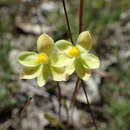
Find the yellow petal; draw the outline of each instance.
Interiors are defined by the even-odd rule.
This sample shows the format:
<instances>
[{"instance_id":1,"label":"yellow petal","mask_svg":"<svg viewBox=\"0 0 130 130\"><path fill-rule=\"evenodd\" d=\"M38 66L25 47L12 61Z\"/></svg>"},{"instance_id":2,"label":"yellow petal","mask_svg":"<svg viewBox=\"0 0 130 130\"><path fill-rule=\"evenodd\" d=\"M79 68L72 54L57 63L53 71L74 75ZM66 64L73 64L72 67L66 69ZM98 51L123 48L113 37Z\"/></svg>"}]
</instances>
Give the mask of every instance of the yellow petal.
<instances>
[{"instance_id":1,"label":"yellow petal","mask_svg":"<svg viewBox=\"0 0 130 130\"><path fill-rule=\"evenodd\" d=\"M22 72L20 77L23 79L31 79L35 78L39 75L40 71L40 66L36 66L38 67L24 67L23 72Z\"/></svg>"},{"instance_id":2,"label":"yellow petal","mask_svg":"<svg viewBox=\"0 0 130 130\"><path fill-rule=\"evenodd\" d=\"M34 67L39 65L38 60L37 61L38 57L37 54L34 52L30 52L26 51L28 52L21 52L18 57L18 61L23 65L29 67Z\"/></svg>"},{"instance_id":3,"label":"yellow petal","mask_svg":"<svg viewBox=\"0 0 130 130\"><path fill-rule=\"evenodd\" d=\"M90 31L86 31L82 32L79 36L77 41L77 45L81 47L82 49L89 50L92 48L92 38L89 32Z\"/></svg>"},{"instance_id":4,"label":"yellow petal","mask_svg":"<svg viewBox=\"0 0 130 130\"><path fill-rule=\"evenodd\" d=\"M66 75L71 75L75 70L74 62L69 63L66 67L65 70L65 72L68 74Z\"/></svg>"},{"instance_id":5,"label":"yellow petal","mask_svg":"<svg viewBox=\"0 0 130 130\"><path fill-rule=\"evenodd\" d=\"M66 52L69 48L70 49L72 45L71 42L70 42L66 40L60 40L55 43L55 44L58 50L64 52L62 51Z\"/></svg>"},{"instance_id":6,"label":"yellow petal","mask_svg":"<svg viewBox=\"0 0 130 130\"><path fill-rule=\"evenodd\" d=\"M40 35L40 36L37 41L37 48L39 52L44 52L48 55L50 55L52 52L54 48L54 40L48 35L44 33L45 34Z\"/></svg>"},{"instance_id":7,"label":"yellow petal","mask_svg":"<svg viewBox=\"0 0 130 130\"><path fill-rule=\"evenodd\" d=\"M44 86L48 80L48 79L50 75L50 69L48 65L42 65L42 68L39 75L38 74L37 82L40 87Z\"/></svg>"},{"instance_id":8,"label":"yellow petal","mask_svg":"<svg viewBox=\"0 0 130 130\"><path fill-rule=\"evenodd\" d=\"M57 53L59 54L55 53L50 57L51 61L51 65L55 67L63 67L67 65L71 62L74 60L65 54L63 53Z\"/></svg>"},{"instance_id":9,"label":"yellow petal","mask_svg":"<svg viewBox=\"0 0 130 130\"><path fill-rule=\"evenodd\" d=\"M81 55L81 59L82 59L84 63L84 68L86 66L91 69L94 69L99 68L100 64L100 61L98 57L92 54L88 53L84 53Z\"/></svg>"},{"instance_id":10,"label":"yellow petal","mask_svg":"<svg viewBox=\"0 0 130 130\"><path fill-rule=\"evenodd\" d=\"M91 74L91 70L89 68L85 68L80 61L81 60L76 59L75 62L75 69L77 74L80 78L84 80L88 80L90 78Z\"/></svg>"},{"instance_id":11,"label":"yellow petal","mask_svg":"<svg viewBox=\"0 0 130 130\"><path fill-rule=\"evenodd\" d=\"M60 67L51 67L51 71L53 79L53 80L58 81L66 81L67 77L67 74L65 73L65 69Z\"/></svg>"}]
</instances>

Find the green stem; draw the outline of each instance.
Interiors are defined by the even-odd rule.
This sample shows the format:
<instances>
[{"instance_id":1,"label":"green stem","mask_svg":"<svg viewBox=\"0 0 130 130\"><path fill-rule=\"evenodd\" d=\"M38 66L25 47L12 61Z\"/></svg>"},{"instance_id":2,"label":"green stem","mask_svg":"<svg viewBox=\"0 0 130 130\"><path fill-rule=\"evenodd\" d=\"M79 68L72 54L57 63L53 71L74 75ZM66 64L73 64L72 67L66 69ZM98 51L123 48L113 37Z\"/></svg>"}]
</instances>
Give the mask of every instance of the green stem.
<instances>
[{"instance_id":1,"label":"green stem","mask_svg":"<svg viewBox=\"0 0 130 130\"><path fill-rule=\"evenodd\" d=\"M83 14L84 10L83 12L84 6L84 0L80 0L80 4L79 17L79 32L80 34L83 30ZM84 84L83 83L82 87L87 101L88 107L90 111L91 116L93 121L94 127L95 125L95 130L97 130L96 120L91 108L88 97Z\"/></svg>"},{"instance_id":2,"label":"green stem","mask_svg":"<svg viewBox=\"0 0 130 130\"><path fill-rule=\"evenodd\" d=\"M61 112L62 100L61 88L59 83L57 82L58 95L59 108L58 113L59 121L61 121Z\"/></svg>"},{"instance_id":3,"label":"green stem","mask_svg":"<svg viewBox=\"0 0 130 130\"><path fill-rule=\"evenodd\" d=\"M66 0L62 0L63 5L64 9L65 17L68 29L69 34L72 44L74 44L72 34L70 25L67 13L65 1Z\"/></svg>"},{"instance_id":4,"label":"green stem","mask_svg":"<svg viewBox=\"0 0 130 130\"><path fill-rule=\"evenodd\" d=\"M95 127L95 130L98 130L95 117L92 111L91 106L89 102L88 96L84 85L83 83L82 87L87 101L88 106L91 116L93 120L93 123Z\"/></svg>"}]
</instances>

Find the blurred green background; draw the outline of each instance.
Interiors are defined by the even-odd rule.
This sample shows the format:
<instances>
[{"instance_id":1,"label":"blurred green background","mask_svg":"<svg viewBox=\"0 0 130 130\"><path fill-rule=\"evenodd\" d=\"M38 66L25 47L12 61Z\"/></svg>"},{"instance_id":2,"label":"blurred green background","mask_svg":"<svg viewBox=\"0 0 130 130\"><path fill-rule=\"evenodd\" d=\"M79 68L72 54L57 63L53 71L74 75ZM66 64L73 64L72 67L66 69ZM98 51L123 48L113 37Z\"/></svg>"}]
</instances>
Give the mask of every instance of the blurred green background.
<instances>
[{"instance_id":1,"label":"blurred green background","mask_svg":"<svg viewBox=\"0 0 130 130\"><path fill-rule=\"evenodd\" d=\"M130 59L130 14L130 0L85 0L84 11L84 30L90 30L94 38L94 43L92 51L100 57L101 61L101 68L95 72L100 80L100 83L98 84L99 94L101 98L99 102L92 104L94 108L97 121L100 129L107 130L130 130ZM69 39L69 37L65 20L62 4L60 0L0 0L0 125L1 125L13 116L12 111L20 106L30 94L23 90L23 87L21 91L21 86L24 86L24 84L20 85L19 75L19 71L15 72L17 69L18 71L16 60L16 53L25 50L30 50L35 49L35 42L38 36L43 32L49 33L56 40L63 38L65 39ZM79 0L66 0L67 4L67 8L69 19L71 26L73 36L76 41L78 34L78 22ZM83 129L92 129L85 125L83 125ZM39 98L35 92L33 92L36 98ZM84 111L80 105L79 110ZM50 96L52 94L49 92ZM38 88L35 84L36 88Z\"/></svg>"}]
</instances>

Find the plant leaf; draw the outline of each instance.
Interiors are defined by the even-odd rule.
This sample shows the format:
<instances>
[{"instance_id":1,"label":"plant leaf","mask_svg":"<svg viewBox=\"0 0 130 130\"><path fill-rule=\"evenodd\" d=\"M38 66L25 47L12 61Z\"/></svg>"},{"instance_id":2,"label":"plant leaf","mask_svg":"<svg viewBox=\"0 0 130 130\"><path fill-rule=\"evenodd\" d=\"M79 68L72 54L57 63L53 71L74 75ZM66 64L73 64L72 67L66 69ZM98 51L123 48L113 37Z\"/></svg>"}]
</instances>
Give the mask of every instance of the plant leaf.
<instances>
[{"instance_id":1,"label":"plant leaf","mask_svg":"<svg viewBox=\"0 0 130 130\"><path fill-rule=\"evenodd\" d=\"M45 118L46 118L51 124L55 126L59 126L64 129L65 127L63 123L52 116L53 115L47 114L45 112L44 117Z\"/></svg>"}]
</instances>

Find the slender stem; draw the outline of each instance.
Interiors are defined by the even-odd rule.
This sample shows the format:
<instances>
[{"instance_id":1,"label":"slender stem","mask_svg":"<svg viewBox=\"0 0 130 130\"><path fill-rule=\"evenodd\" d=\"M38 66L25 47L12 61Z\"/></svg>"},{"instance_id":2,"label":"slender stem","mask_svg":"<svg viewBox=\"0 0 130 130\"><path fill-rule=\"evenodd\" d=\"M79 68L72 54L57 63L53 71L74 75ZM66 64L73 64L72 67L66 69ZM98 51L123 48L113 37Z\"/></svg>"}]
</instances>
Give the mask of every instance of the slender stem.
<instances>
[{"instance_id":1,"label":"slender stem","mask_svg":"<svg viewBox=\"0 0 130 130\"><path fill-rule=\"evenodd\" d=\"M65 16L68 29L70 38L72 43L73 44L74 44L72 34L70 25L67 13L66 7L65 0L62 0L63 5L64 9Z\"/></svg>"},{"instance_id":2,"label":"slender stem","mask_svg":"<svg viewBox=\"0 0 130 130\"><path fill-rule=\"evenodd\" d=\"M80 34L83 30L83 14L84 10L83 12L84 6L84 0L80 0L80 4L79 17L79 32ZM91 108L88 97L84 84L82 86L84 93L85 94L88 105L92 119L93 119L93 123L95 127L95 130L97 130L96 120Z\"/></svg>"},{"instance_id":3,"label":"slender stem","mask_svg":"<svg viewBox=\"0 0 130 130\"><path fill-rule=\"evenodd\" d=\"M95 127L95 130L98 130L95 117L92 111L92 109L90 105L88 97L84 84L83 83L82 87L85 94L88 105L89 110L92 118L93 119L93 123Z\"/></svg>"},{"instance_id":4,"label":"slender stem","mask_svg":"<svg viewBox=\"0 0 130 130\"><path fill-rule=\"evenodd\" d=\"M69 128L69 119L70 121L69 114L69 110L67 106L66 108L67 120L66 130L67 129Z\"/></svg>"},{"instance_id":5,"label":"slender stem","mask_svg":"<svg viewBox=\"0 0 130 130\"><path fill-rule=\"evenodd\" d=\"M61 88L59 83L57 82L58 93L58 97L59 107L58 113L59 121L61 121L61 112L62 100Z\"/></svg>"},{"instance_id":6,"label":"slender stem","mask_svg":"<svg viewBox=\"0 0 130 130\"><path fill-rule=\"evenodd\" d=\"M76 97L78 90L80 87L81 81L79 77L77 77L76 85L75 86L71 100L71 102L70 109L75 103Z\"/></svg>"},{"instance_id":7,"label":"slender stem","mask_svg":"<svg viewBox=\"0 0 130 130\"><path fill-rule=\"evenodd\" d=\"M79 33L81 33L83 29L83 10L84 4L84 0L80 0L80 4L79 15ZM72 100L70 108L72 105L73 105L75 101L76 96L79 88L80 88L81 80L78 76L75 87L72 97Z\"/></svg>"},{"instance_id":8,"label":"slender stem","mask_svg":"<svg viewBox=\"0 0 130 130\"><path fill-rule=\"evenodd\" d=\"M83 10L84 4L84 0L80 0L80 4L79 15L79 33L81 33L83 29ZM79 77L77 79L75 88L73 94L72 99L71 106L74 104L77 93L79 88L80 88L81 80Z\"/></svg>"},{"instance_id":9,"label":"slender stem","mask_svg":"<svg viewBox=\"0 0 130 130\"><path fill-rule=\"evenodd\" d=\"M79 13L80 11L79 16L79 33L81 33L83 29L83 14L84 0L80 0L80 9ZM74 90L72 98L72 100L71 104L72 102L71 107L73 103L74 104L75 99L79 88L80 88L81 83L81 79L79 77L76 82L75 90ZM95 128L97 130L97 126L96 123L95 118L92 112L88 98L87 93L85 89L84 84L82 87L84 91L88 104L89 109L92 117ZM66 18L68 29L69 30L70 38L73 44L73 40L70 26L68 18L66 9L65 2L66 1L62 0L64 8Z\"/></svg>"},{"instance_id":10,"label":"slender stem","mask_svg":"<svg viewBox=\"0 0 130 130\"><path fill-rule=\"evenodd\" d=\"M83 14L84 4L84 0L80 0L80 4L79 15L79 33L81 33L83 29Z\"/></svg>"}]
</instances>

